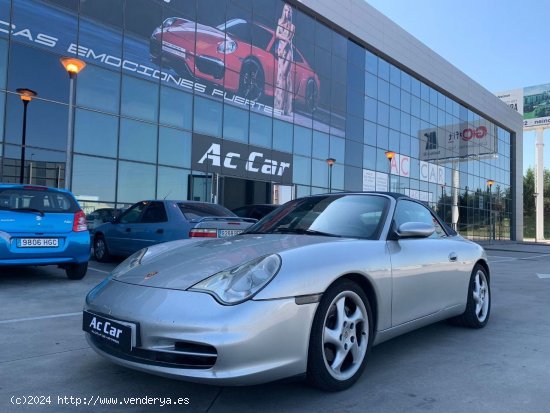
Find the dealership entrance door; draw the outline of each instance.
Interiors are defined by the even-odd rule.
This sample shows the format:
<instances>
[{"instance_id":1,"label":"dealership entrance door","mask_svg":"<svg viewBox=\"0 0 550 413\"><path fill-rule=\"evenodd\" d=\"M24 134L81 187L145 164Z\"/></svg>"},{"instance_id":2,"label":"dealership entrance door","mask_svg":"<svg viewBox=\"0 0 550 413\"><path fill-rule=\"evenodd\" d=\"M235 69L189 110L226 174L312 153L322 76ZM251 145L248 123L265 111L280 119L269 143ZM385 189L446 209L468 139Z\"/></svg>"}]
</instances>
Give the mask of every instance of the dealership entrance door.
<instances>
[{"instance_id":1,"label":"dealership entrance door","mask_svg":"<svg viewBox=\"0 0 550 413\"><path fill-rule=\"evenodd\" d=\"M272 195L272 184L268 182L259 181L228 177L221 177L219 181L219 203L229 209L233 209L251 204L269 204L273 202Z\"/></svg>"}]
</instances>

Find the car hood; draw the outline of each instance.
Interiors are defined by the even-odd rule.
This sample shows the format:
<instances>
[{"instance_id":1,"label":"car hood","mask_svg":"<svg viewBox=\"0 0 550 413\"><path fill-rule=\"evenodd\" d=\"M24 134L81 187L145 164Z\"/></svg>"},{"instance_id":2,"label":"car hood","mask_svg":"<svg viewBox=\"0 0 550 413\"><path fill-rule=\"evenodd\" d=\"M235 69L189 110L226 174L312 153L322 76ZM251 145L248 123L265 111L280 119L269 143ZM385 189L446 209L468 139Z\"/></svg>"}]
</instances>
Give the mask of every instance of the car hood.
<instances>
[{"instance_id":1,"label":"car hood","mask_svg":"<svg viewBox=\"0 0 550 413\"><path fill-rule=\"evenodd\" d=\"M139 265L124 273L120 274L115 270L113 274L113 279L125 283L161 288L185 290L206 278L219 272L242 264L258 257L325 242L338 242L339 239L317 236L282 234L249 234L223 239L202 240L198 239L182 240L159 244L148 248Z\"/></svg>"}]
</instances>

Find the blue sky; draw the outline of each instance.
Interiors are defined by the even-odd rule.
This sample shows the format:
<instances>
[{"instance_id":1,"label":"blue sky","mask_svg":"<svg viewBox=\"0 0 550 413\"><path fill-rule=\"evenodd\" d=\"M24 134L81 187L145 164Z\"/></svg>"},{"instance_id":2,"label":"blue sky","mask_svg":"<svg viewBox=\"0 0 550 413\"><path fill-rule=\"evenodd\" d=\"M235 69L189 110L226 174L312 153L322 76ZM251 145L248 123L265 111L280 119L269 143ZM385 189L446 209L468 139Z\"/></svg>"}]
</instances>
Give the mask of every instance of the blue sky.
<instances>
[{"instance_id":1,"label":"blue sky","mask_svg":"<svg viewBox=\"0 0 550 413\"><path fill-rule=\"evenodd\" d=\"M521 1L499 0L366 0L370 4L487 89L493 92L550 83L550 46L548 42L548 26L547 16L550 9L550 0L525 0ZM524 132L524 169L534 164L534 132ZM545 167L550 169L550 129L545 134Z\"/></svg>"}]
</instances>

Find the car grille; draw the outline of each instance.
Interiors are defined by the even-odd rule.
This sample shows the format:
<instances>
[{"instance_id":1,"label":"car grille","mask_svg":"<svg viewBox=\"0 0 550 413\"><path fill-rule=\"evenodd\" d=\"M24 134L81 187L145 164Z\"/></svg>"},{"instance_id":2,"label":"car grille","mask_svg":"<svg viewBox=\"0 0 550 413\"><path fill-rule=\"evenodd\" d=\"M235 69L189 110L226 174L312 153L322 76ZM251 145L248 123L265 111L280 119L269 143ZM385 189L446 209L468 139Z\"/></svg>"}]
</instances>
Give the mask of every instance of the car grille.
<instances>
[{"instance_id":1,"label":"car grille","mask_svg":"<svg viewBox=\"0 0 550 413\"><path fill-rule=\"evenodd\" d=\"M196 67L203 73L208 74L212 76L216 79L221 79L224 77L225 69L224 62L218 59L206 56L196 56Z\"/></svg>"},{"instance_id":2,"label":"car grille","mask_svg":"<svg viewBox=\"0 0 550 413\"><path fill-rule=\"evenodd\" d=\"M130 352L111 347L90 334L91 341L102 351L115 357L138 363L154 365L165 367L196 369L208 369L215 365L217 358L217 352L215 348L209 345L186 342L175 342L174 346L165 346L153 350L134 347Z\"/></svg>"}]
</instances>

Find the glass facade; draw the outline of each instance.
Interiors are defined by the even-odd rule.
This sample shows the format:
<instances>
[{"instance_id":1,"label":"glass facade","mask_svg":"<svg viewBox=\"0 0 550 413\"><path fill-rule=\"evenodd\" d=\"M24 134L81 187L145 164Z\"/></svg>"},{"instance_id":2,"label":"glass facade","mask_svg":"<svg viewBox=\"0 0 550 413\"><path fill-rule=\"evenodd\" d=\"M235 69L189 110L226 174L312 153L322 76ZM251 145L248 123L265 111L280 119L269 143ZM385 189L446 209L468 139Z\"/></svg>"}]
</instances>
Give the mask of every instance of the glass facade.
<instances>
[{"instance_id":1,"label":"glass facade","mask_svg":"<svg viewBox=\"0 0 550 413\"><path fill-rule=\"evenodd\" d=\"M464 235L473 238L487 238L491 222L497 238L510 239L511 205L511 133L338 32L293 4L278 0L12 0L0 0L0 142L1 182L19 182L23 106L15 89L30 88L39 94L28 106L25 182L64 187L70 82L59 61L60 56L78 57L88 63L76 80L74 116L72 190L85 205L126 204L149 198L193 198L195 178L222 170L222 175L246 177L277 183L293 183L295 197L331 191L392 190L425 201ZM195 141L213 138L209 151L194 154ZM247 145L249 150L225 152L225 141ZM337 162L329 169L326 158L334 158ZM278 153L288 153L291 161L277 157ZM396 152L390 164L386 151Z\"/></svg>"}]
</instances>

